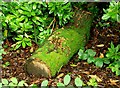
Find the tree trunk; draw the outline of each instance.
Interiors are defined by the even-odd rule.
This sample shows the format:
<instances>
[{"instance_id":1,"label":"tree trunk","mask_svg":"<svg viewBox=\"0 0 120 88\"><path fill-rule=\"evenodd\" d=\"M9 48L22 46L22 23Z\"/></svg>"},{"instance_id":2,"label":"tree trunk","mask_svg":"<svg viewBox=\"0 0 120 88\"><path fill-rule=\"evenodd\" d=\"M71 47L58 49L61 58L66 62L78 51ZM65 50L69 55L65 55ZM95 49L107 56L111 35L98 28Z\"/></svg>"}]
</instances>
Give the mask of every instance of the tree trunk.
<instances>
[{"instance_id":1,"label":"tree trunk","mask_svg":"<svg viewBox=\"0 0 120 88\"><path fill-rule=\"evenodd\" d=\"M84 48L85 45L88 39L89 39L90 29L93 17L92 18L91 13L85 11L81 11L79 10L75 12L73 19L74 19L74 23L67 27L63 29L59 29L54 32L53 33L45 42L43 46L34 52L32 56L27 60L25 66L25 70L26 70L28 74L33 74L37 76L39 76L41 75L45 77L51 77L55 76L56 73L59 72L59 71L63 65L67 64L70 59L80 48Z\"/></svg>"}]
</instances>

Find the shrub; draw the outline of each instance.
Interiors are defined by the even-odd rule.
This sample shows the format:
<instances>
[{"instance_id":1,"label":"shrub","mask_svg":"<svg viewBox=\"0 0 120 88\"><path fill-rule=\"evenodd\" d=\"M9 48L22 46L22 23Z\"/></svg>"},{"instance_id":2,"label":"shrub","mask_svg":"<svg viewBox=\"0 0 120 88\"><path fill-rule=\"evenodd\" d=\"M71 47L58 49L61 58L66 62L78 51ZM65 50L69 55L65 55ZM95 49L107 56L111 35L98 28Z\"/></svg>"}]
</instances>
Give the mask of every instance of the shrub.
<instances>
[{"instance_id":1,"label":"shrub","mask_svg":"<svg viewBox=\"0 0 120 88\"><path fill-rule=\"evenodd\" d=\"M103 13L102 19L105 20L111 19L109 20L114 21L120 22L120 2L117 2L113 1L111 2L110 3L109 8L105 9L103 9L105 13L104 15Z\"/></svg>"},{"instance_id":2,"label":"shrub","mask_svg":"<svg viewBox=\"0 0 120 88\"><path fill-rule=\"evenodd\" d=\"M38 44L44 43L43 42L53 31L57 24L60 27L64 26L70 20L72 16L71 7L71 3L67 3L63 2L59 3L60 2L51 3L53 2L48 3L44 2L37 2L29 1L27 2L3 2L2 5L2 24L4 35L7 38L12 38L12 40L16 43L12 46L16 49L17 49L22 46L24 49L26 46L30 46L32 45L32 41Z\"/></svg>"}]
</instances>

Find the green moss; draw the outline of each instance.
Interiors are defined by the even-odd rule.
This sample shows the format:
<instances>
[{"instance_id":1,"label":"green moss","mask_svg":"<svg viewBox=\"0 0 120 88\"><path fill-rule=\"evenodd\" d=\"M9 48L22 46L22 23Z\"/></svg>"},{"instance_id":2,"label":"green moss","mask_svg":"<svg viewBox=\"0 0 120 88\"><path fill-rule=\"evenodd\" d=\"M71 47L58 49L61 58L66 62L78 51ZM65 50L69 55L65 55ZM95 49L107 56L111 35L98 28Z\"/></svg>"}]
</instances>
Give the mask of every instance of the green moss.
<instances>
[{"instance_id":1,"label":"green moss","mask_svg":"<svg viewBox=\"0 0 120 88\"><path fill-rule=\"evenodd\" d=\"M83 17L80 21L78 20L79 21L74 20L78 23L78 27L76 29L76 26L71 26L68 30L67 28L65 29L61 29L57 30L45 41L44 45L35 52L31 57L32 58L37 58L41 60L39 61L43 61L50 70L51 72L51 76L55 76L56 73L60 70L63 65L67 64L70 59L80 48L84 48L85 45L89 37L90 27L92 19L93 18L88 19L88 17L86 18L84 14L83 13ZM83 18L85 17L85 19Z\"/></svg>"}]
</instances>

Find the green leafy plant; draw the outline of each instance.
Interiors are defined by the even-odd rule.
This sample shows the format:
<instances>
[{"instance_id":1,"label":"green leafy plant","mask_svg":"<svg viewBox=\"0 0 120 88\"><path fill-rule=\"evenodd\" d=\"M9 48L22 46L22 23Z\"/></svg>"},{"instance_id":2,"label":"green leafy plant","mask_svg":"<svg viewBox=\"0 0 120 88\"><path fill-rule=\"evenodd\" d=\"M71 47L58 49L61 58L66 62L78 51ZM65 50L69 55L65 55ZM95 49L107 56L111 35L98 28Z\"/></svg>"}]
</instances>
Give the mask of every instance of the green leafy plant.
<instances>
[{"instance_id":1,"label":"green leafy plant","mask_svg":"<svg viewBox=\"0 0 120 88\"><path fill-rule=\"evenodd\" d=\"M6 61L8 62L4 62L6 63L2 65L3 68L8 67L10 64L10 62Z\"/></svg>"},{"instance_id":2,"label":"green leafy plant","mask_svg":"<svg viewBox=\"0 0 120 88\"><path fill-rule=\"evenodd\" d=\"M104 15L103 13L102 19L105 20L112 19L110 20L120 22L120 12L119 14L120 8L120 2L117 2L113 1L111 2L110 3L109 8L105 9L103 9L105 13Z\"/></svg>"},{"instance_id":3,"label":"green leafy plant","mask_svg":"<svg viewBox=\"0 0 120 88\"><path fill-rule=\"evenodd\" d=\"M17 44L13 44L12 47L16 46L15 47L14 50L18 49L21 45L24 49L26 46L31 46L32 45L31 40L29 37L23 37L23 35L17 35L19 36L15 38L18 42L15 43ZM26 36L27 36L27 35L26 34Z\"/></svg>"},{"instance_id":4,"label":"green leafy plant","mask_svg":"<svg viewBox=\"0 0 120 88\"><path fill-rule=\"evenodd\" d=\"M88 63L93 63L98 67L103 67L104 64L108 64L109 65L108 68L109 68L113 71L111 72L115 72L117 76L120 75L120 63L119 65L120 61L120 45L119 44L115 47L113 43L111 41L110 45L110 49L109 47L108 50L104 58L95 57L96 53L96 51L95 53L92 49L88 49L85 51L81 49L80 49L78 53L80 61L81 60L87 60Z\"/></svg>"},{"instance_id":5,"label":"green leafy plant","mask_svg":"<svg viewBox=\"0 0 120 88\"><path fill-rule=\"evenodd\" d=\"M42 80L41 87L42 88L47 88L48 84L48 80L44 80L43 82Z\"/></svg>"},{"instance_id":6,"label":"green leafy plant","mask_svg":"<svg viewBox=\"0 0 120 88\"><path fill-rule=\"evenodd\" d=\"M63 78L63 83L59 82L58 81L57 86L58 88L62 86L63 87L68 86L69 82L70 84L71 78L69 74L68 74L64 76L66 77Z\"/></svg>"},{"instance_id":7,"label":"green leafy plant","mask_svg":"<svg viewBox=\"0 0 120 88\"><path fill-rule=\"evenodd\" d=\"M15 88L18 87L16 88L20 87L24 87L37 88L37 85L35 84L28 85L24 80L18 81L19 80L15 77L10 78L9 80L5 78L2 78L1 81L2 87L9 88Z\"/></svg>"},{"instance_id":8,"label":"green leafy plant","mask_svg":"<svg viewBox=\"0 0 120 88\"><path fill-rule=\"evenodd\" d=\"M69 2L70 3L62 2L57 3L59 2L51 2L49 3L48 4L48 9L50 10L49 13L50 14L54 14L55 17L58 18L59 22L58 22L60 26L62 26L67 23L68 23L68 20L70 20L72 16L73 13L71 11L71 3Z\"/></svg>"},{"instance_id":9,"label":"green leafy plant","mask_svg":"<svg viewBox=\"0 0 120 88\"><path fill-rule=\"evenodd\" d=\"M91 78L91 80L90 78L88 83L87 81L88 86L98 86L97 82L95 78Z\"/></svg>"},{"instance_id":10,"label":"green leafy plant","mask_svg":"<svg viewBox=\"0 0 120 88\"><path fill-rule=\"evenodd\" d=\"M78 53L80 61L81 60L87 60L88 63L91 63L95 61L94 56L96 55L96 51L95 53L92 49L87 49L84 53L84 50L80 49Z\"/></svg>"},{"instance_id":11,"label":"green leafy plant","mask_svg":"<svg viewBox=\"0 0 120 88\"><path fill-rule=\"evenodd\" d=\"M3 79L1 80L3 85L4 86L8 87L9 86L11 88L17 87L18 85L18 87L21 86L28 86L28 84L24 82L26 81L23 80L19 82L18 81L16 77L12 77L9 81L7 79Z\"/></svg>"},{"instance_id":12,"label":"green leafy plant","mask_svg":"<svg viewBox=\"0 0 120 88\"><path fill-rule=\"evenodd\" d=\"M112 69L112 72L115 72L117 76L120 75L120 44L115 47L113 43L111 42L110 46L112 47L108 48L108 52L107 52L106 56L108 59L109 61L110 59L111 64L109 64L108 68Z\"/></svg>"},{"instance_id":13,"label":"green leafy plant","mask_svg":"<svg viewBox=\"0 0 120 88\"><path fill-rule=\"evenodd\" d=\"M77 78L76 77L74 82L77 87L80 87L84 85L83 81L78 77Z\"/></svg>"},{"instance_id":14,"label":"green leafy plant","mask_svg":"<svg viewBox=\"0 0 120 88\"><path fill-rule=\"evenodd\" d=\"M27 2L16 2L18 1L12 2L4 2L1 4L2 10L2 14L1 12L2 20L1 18L2 24L3 34L5 38L12 38L12 40L16 43L13 45L14 49L17 49L22 46L24 49L26 46L30 46L32 45L32 41L38 44L39 44L43 43L46 38L52 33L54 28L58 26L57 25L62 27L63 26L70 20L71 20L72 15L71 8L71 3L57 2L49 2L51 3L41 2L39 1L35 2L31 0Z\"/></svg>"},{"instance_id":15,"label":"green leafy plant","mask_svg":"<svg viewBox=\"0 0 120 88\"><path fill-rule=\"evenodd\" d=\"M6 53L3 48L1 44L0 49L0 61L2 58L2 54L6 54Z\"/></svg>"}]
</instances>

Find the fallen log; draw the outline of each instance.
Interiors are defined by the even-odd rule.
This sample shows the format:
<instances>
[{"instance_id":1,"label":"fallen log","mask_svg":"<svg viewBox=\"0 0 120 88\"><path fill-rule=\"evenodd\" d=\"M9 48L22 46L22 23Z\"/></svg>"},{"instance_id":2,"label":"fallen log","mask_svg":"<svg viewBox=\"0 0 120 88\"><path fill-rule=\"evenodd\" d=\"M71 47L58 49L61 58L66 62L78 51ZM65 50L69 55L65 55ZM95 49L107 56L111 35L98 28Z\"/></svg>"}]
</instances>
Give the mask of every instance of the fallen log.
<instances>
[{"instance_id":1,"label":"fallen log","mask_svg":"<svg viewBox=\"0 0 120 88\"><path fill-rule=\"evenodd\" d=\"M67 64L70 59L79 49L84 47L88 39L89 39L90 29L93 17L92 18L91 13L84 11L82 11L78 10L77 12L76 10L74 17L73 16L74 22L74 23L67 27L63 29L59 29L54 32L53 33L45 42L44 45L34 52L32 56L27 60L25 65L25 69L28 74L33 74L37 76L41 76L41 75L45 77L51 77L55 76L57 72L59 72L62 66L66 64Z\"/></svg>"}]
</instances>

